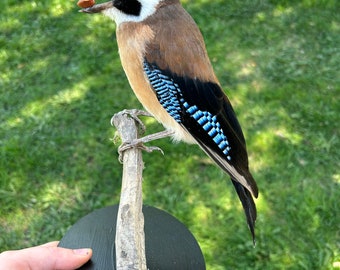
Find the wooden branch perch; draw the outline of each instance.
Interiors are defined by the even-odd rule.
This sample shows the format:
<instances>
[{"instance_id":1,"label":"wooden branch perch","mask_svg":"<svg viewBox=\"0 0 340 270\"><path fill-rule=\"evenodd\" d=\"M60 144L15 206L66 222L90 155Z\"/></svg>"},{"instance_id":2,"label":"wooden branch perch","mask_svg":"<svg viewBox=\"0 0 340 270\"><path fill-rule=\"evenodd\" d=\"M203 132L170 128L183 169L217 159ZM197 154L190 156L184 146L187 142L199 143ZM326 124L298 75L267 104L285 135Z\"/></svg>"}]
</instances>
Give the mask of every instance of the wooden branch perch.
<instances>
[{"instance_id":1,"label":"wooden branch perch","mask_svg":"<svg viewBox=\"0 0 340 270\"><path fill-rule=\"evenodd\" d=\"M137 148L132 148L125 151L123 157L123 171L121 195L117 219L115 247L116 247L116 270L129 270L133 269L140 270L146 270L145 242L144 229L144 217L142 211L143 200L142 199L142 179L143 163L141 150ZM119 133L123 142L130 142L138 138L138 127L136 121L123 111L114 115L112 121Z\"/></svg>"}]
</instances>

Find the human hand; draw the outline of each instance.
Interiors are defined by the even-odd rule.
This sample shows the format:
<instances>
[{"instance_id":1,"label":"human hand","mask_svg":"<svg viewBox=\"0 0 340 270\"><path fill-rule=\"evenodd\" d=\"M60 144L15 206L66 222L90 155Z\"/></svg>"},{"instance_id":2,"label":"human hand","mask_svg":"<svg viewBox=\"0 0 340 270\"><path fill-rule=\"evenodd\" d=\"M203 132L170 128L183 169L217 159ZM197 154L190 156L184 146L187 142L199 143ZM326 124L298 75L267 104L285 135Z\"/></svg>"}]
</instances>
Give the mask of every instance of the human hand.
<instances>
[{"instance_id":1,"label":"human hand","mask_svg":"<svg viewBox=\"0 0 340 270\"><path fill-rule=\"evenodd\" d=\"M39 246L23 249L22 250L6 251L0 254L0 269L19 270L73 270L78 268L87 262L91 258L92 254L92 250L88 248L82 249L75 249L75 250L58 247L57 246L59 242L55 241L56 242L50 242Z\"/></svg>"}]
</instances>

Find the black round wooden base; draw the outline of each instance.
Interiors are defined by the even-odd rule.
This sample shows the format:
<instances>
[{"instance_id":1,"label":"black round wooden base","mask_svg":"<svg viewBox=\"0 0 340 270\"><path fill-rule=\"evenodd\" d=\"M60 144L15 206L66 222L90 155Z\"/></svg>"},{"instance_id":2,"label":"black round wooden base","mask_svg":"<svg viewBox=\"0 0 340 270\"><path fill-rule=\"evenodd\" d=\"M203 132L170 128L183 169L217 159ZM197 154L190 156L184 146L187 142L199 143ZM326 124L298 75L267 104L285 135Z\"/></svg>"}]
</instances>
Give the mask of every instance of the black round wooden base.
<instances>
[{"instance_id":1,"label":"black round wooden base","mask_svg":"<svg viewBox=\"0 0 340 270\"><path fill-rule=\"evenodd\" d=\"M147 206L143 206L146 256L147 268L151 270L173 270L177 269L198 270L205 270L205 262L200 248L196 240L189 230L179 221L168 213L153 207ZM93 255L90 261L79 269L86 270L115 270L115 233L118 205L114 205L97 210L80 219L77 223L72 226L59 243L59 247L73 248L81 248L89 247L93 249Z\"/></svg>"}]
</instances>

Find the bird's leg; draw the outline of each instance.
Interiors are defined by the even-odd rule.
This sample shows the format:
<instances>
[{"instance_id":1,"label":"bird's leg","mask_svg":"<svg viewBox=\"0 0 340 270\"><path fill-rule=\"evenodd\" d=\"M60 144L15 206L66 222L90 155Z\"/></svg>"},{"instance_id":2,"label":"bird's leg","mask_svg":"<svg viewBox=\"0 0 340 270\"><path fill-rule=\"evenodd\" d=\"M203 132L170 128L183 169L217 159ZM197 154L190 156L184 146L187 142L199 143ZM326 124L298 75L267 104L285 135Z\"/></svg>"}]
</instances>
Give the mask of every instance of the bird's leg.
<instances>
[{"instance_id":1,"label":"bird's leg","mask_svg":"<svg viewBox=\"0 0 340 270\"><path fill-rule=\"evenodd\" d=\"M171 136L174 132L167 130L165 130L160 132L153 134L148 135L141 138L135 139L129 142L123 142L118 148L119 157L119 161L122 162L123 158L123 152L131 148L136 147L145 151L150 152L154 151L155 150L160 151L163 155L164 153L159 147L153 146L148 147L144 145L146 143L155 140ZM137 117L140 116L148 116L152 117L152 115L147 112L141 110L134 109L130 110L124 110L118 113L121 114L127 114L133 119L141 126L143 134L145 131L145 126L143 122ZM113 125L115 115L111 120L111 124Z\"/></svg>"},{"instance_id":2,"label":"bird's leg","mask_svg":"<svg viewBox=\"0 0 340 270\"><path fill-rule=\"evenodd\" d=\"M144 146L144 142L145 143L155 140L171 136L174 132L168 130L164 130L164 131L159 132L145 136L141 138L136 139L129 142L126 142L119 146L119 152L122 152L130 148L137 147L142 149L148 152L152 152L153 150L157 150L163 153L163 151L158 147L152 147L154 146L148 147Z\"/></svg>"},{"instance_id":3,"label":"bird's leg","mask_svg":"<svg viewBox=\"0 0 340 270\"><path fill-rule=\"evenodd\" d=\"M160 148L156 146L145 146L144 144L151 141L167 137L172 135L173 133L174 132L167 130L165 130L160 132L148 135L141 138L136 139L129 142L125 142L121 144L118 148L119 157L119 161L122 162L123 152L131 148L137 147L138 148L145 151L150 152L148 153L155 151L155 150L160 151L163 155L164 153L161 148Z\"/></svg>"}]
</instances>

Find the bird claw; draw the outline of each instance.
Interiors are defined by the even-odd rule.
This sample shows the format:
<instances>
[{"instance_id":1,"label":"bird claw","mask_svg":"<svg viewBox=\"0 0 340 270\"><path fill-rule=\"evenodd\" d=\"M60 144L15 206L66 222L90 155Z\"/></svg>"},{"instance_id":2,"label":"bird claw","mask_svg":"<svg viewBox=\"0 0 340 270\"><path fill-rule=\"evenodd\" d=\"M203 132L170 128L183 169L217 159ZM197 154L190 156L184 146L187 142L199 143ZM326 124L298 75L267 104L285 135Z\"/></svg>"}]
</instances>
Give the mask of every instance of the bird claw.
<instances>
[{"instance_id":1,"label":"bird claw","mask_svg":"<svg viewBox=\"0 0 340 270\"><path fill-rule=\"evenodd\" d=\"M142 116L153 117L151 114L145 111L137 109L126 109L122 111L117 114L125 114L129 116L138 123L143 133L145 132L146 128L144 124L139 118L139 116ZM114 117L115 117L114 115L111 119L111 125L114 126Z\"/></svg>"},{"instance_id":2,"label":"bird claw","mask_svg":"<svg viewBox=\"0 0 340 270\"><path fill-rule=\"evenodd\" d=\"M143 144L141 149L149 153L150 153L154 151L158 151L162 154L164 155L164 154L163 150L159 147L155 146L150 146L148 147L144 145Z\"/></svg>"},{"instance_id":3,"label":"bird claw","mask_svg":"<svg viewBox=\"0 0 340 270\"><path fill-rule=\"evenodd\" d=\"M125 151L132 148L136 148L149 152L149 153L155 151L155 150L160 151L164 156L164 153L161 148L154 146L150 146L148 147L143 144L151 141L166 137L168 137L174 134L174 131L165 130L160 132L153 134L151 134L141 138L135 139L129 142L123 142L118 148L119 160L122 164L123 160L123 155L124 151ZM134 109L128 110L126 109L118 113L111 118L111 125L114 125L115 117L118 115L126 114L127 115L134 119L136 123L138 123L141 128L143 133L144 133L146 128L145 127L144 123L137 117L139 116L143 116L154 117L149 113L147 112L142 110Z\"/></svg>"},{"instance_id":4,"label":"bird claw","mask_svg":"<svg viewBox=\"0 0 340 270\"><path fill-rule=\"evenodd\" d=\"M162 149L158 147L154 146L145 146L144 143L143 138L139 139L137 139L130 142L126 142L120 145L118 148L119 159L120 163L123 163L123 155L126 150L133 148L137 148L141 150L143 150L149 153L150 153L154 151L158 151L162 153L164 156L164 153Z\"/></svg>"}]
</instances>

